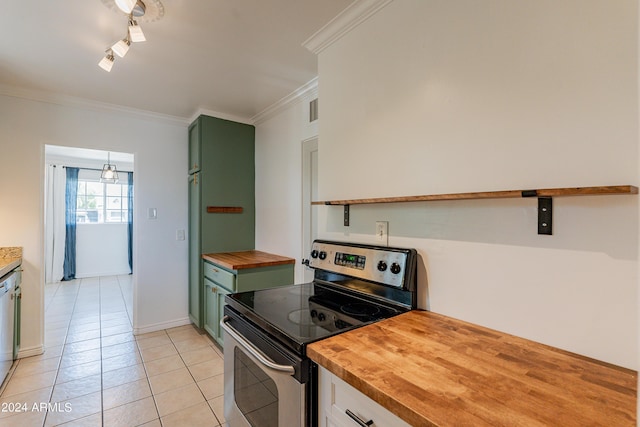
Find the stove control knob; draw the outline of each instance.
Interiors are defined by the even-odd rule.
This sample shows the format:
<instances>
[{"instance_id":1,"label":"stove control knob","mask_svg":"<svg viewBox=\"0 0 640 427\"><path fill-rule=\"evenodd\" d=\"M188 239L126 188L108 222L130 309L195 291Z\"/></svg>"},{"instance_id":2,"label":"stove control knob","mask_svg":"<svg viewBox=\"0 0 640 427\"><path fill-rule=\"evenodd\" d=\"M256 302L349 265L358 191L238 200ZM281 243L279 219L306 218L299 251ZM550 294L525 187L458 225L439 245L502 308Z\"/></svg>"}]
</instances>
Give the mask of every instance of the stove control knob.
<instances>
[{"instance_id":1,"label":"stove control knob","mask_svg":"<svg viewBox=\"0 0 640 427\"><path fill-rule=\"evenodd\" d=\"M394 274L398 274L401 270L401 266L397 263L393 263L390 268L391 272Z\"/></svg>"},{"instance_id":2,"label":"stove control knob","mask_svg":"<svg viewBox=\"0 0 640 427\"><path fill-rule=\"evenodd\" d=\"M321 251L319 254L319 258L322 260L326 259L327 255L328 254L324 251Z\"/></svg>"},{"instance_id":3,"label":"stove control knob","mask_svg":"<svg viewBox=\"0 0 640 427\"><path fill-rule=\"evenodd\" d=\"M318 313L318 320L322 322L323 321L327 318L326 317L324 313Z\"/></svg>"},{"instance_id":4,"label":"stove control knob","mask_svg":"<svg viewBox=\"0 0 640 427\"><path fill-rule=\"evenodd\" d=\"M382 272L386 271L387 269L387 263L385 261L381 260L381 262L380 260L377 266L377 269Z\"/></svg>"},{"instance_id":5,"label":"stove control knob","mask_svg":"<svg viewBox=\"0 0 640 427\"><path fill-rule=\"evenodd\" d=\"M312 249L311 256L311 257L315 259L316 258L318 257L318 251L314 249L313 251Z\"/></svg>"}]
</instances>

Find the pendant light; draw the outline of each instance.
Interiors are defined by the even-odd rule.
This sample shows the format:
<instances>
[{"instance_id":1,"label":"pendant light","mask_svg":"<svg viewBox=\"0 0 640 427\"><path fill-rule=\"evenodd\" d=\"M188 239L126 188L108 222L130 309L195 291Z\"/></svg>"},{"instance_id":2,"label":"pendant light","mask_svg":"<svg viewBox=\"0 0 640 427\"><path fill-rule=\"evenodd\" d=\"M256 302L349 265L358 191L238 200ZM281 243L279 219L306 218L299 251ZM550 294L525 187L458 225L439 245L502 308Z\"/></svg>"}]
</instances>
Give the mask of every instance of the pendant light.
<instances>
[{"instance_id":1,"label":"pendant light","mask_svg":"<svg viewBox=\"0 0 640 427\"><path fill-rule=\"evenodd\" d=\"M118 175L116 165L110 163L110 152L108 152L108 159L107 164L104 164L101 175L100 182L107 183L118 183Z\"/></svg>"}]
</instances>

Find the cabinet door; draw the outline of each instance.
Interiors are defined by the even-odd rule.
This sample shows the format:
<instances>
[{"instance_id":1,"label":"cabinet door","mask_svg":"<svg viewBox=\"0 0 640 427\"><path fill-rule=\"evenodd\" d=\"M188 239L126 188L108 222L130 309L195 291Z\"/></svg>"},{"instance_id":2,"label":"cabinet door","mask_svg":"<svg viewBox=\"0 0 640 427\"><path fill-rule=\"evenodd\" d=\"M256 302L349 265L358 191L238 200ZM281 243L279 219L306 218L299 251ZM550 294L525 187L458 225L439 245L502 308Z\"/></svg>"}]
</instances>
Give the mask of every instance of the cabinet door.
<instances>
[{"instance_id":1,"label":"cabinet door","mask_svg":"<svg viewBox=\"0 0 640 427\"><path fill-rule=\"evenodd\" d=\"M190 174L192 174L199 171L201 166L201 147L200 128L200 124L198 119L189 127L189 165L188 169Z\"/></svg>"},{"instance_id":2,"label":"cabinet door","mask_svg":"<svg viewBox=\"0 0 640 427\"><path fill-rule=\"evenodd\" d=\"M202 290L201 273L202 267L201 252L200 221L201 216L200 207L200 193L199 172L189 176L189 278L189 313L191 321L198 327L202 328Z\"/></svg>"},{"instance_id":3,"label":"cabinet door","mask_svg":"<svg viewBox=\"0 0 640 427\"><path fill-rule=\"evenodd\" d=\"M204 329L221 345L223 345L223 340L222 329L220 326L220 320L224 314L225 296L231 293L216 283L205 277L204 280Z\"/></svg>"},{"instance_id":4,"label":"cabinet door","mask_svg":"<svg viewBox=\"0 0 640 427\"><path fill-rule=\"evenodd\" d=\"M217 323L218 314L217 303L217 292L218 288L215 283L204 277L204 291L203 295L204 315L204 329L215 339L218 332Z\"/></svg>"},{"instance_id":5,"label":"cabinet door","mask_svg":"<svg viewBox=\"0 0 640 427\"><path fill-rule=\"evenodd\" d=\"M216 295L216 309L217 313L216 324L216 334L215 338L220 345L223 346L223 331L220 325L220 321L224 314L225 296L232 293L221 287L218 287Z\"/></svg>"}]
</instances>

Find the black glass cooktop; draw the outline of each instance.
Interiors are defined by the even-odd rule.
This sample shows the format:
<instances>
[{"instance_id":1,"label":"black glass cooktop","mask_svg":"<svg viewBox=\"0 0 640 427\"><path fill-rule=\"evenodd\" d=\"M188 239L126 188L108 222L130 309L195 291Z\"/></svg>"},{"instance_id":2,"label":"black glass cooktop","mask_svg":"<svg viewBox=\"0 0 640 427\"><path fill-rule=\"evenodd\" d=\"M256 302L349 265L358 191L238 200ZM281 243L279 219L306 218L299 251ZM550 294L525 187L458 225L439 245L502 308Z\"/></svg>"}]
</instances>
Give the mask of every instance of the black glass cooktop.
<instances>
[{"instance_id":1,"label":"black glass cooktop","mask_svg":"<svg viewBox=\"0 0 640 427\"><path fill-rule=\"evenodd\" d=\"M227 304L257 325L271 334L288 346L301 354L305 353L306 344L372 322L399 314L407 309L396 308L363 298L348 291L344 292L319 283L314 282L304 284L231 294L226 297Z\"/></svg>"}]
</instances>

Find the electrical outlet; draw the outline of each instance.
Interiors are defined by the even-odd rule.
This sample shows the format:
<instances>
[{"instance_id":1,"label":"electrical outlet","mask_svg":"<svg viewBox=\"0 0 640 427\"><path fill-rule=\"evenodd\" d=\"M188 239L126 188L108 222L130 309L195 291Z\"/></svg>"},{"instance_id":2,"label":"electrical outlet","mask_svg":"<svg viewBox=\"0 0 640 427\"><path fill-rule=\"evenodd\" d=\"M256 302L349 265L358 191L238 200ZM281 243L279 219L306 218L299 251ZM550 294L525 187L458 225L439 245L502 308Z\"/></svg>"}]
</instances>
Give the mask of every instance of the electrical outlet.
<instances>
[{"instance_id":1,"label":"electrical outlet","mask_svg":"<svg viewBox=\"0 0 640 427\"><path fill-rule=\"evenodd\" d=\"M386 246L388 246L388 222L386 221L376 221L376 240L380 243Z\"/></svg>"}]
</instances>

